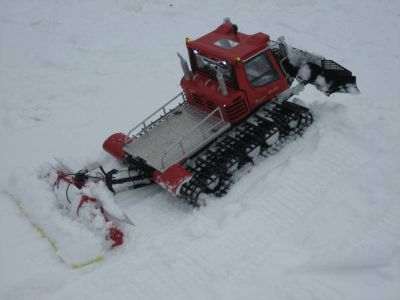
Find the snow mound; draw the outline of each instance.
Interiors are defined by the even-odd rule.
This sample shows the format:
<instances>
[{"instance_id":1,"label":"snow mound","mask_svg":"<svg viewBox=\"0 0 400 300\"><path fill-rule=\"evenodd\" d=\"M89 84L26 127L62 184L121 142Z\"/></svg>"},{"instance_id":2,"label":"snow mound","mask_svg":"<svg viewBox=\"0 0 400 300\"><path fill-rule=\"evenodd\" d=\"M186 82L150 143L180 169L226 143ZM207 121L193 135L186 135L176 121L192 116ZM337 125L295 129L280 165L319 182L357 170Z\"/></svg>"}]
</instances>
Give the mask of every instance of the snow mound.
<instances>
[{"instance_id":1,"label":"snow mound","mask_svg":"<svg viewBox=\"0 0 400 300\"><path fill-rule=\"evenodd\" d=\"M9 183L7 193L17 204L26 216L44 237L48 240L58 256L62 260L68 265L72 267L78 267L94 261L102 260L105 253L110 247L102 235L88 229L84 224L74 221L61 206L55 194L50 185L37 178L37 173L33 172L29 174L19 172L15 172L11 177ZM82 214L86 211L82 209Z\"/></svg>"}]
</instances>

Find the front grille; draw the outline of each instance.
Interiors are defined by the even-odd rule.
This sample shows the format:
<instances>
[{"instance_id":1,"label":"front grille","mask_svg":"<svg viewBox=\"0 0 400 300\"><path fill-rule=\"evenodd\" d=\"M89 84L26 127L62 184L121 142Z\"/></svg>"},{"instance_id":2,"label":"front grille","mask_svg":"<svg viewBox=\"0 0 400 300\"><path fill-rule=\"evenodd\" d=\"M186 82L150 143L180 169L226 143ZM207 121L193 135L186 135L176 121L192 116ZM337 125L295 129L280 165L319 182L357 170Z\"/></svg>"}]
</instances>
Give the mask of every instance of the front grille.
<instances>
[{"instance_id":1,"label":"front grille","mask_svg":"<svg viewBox=\"0 0 400 300\"><path fill-rule=\"evenodd\" d=\"M227 106L226 108L226 112L228 117L230 120L234 120L236 119L247 112L246 104L242 98L235 98L237 99L233 100L232 104Z\"/></svg>"},{"instance_id":2,"label":"front grille","mask_svg":"<svg viewBox=\"0 0 400 300\"><path fill-rule=\"evenodd\" d=\"M213 102L209 100L207 100L207 108L213 111L214 110L217 108L217 105Z\"/></svg>"},{"instance_id":3,"label":"front grille","mask_svg":"<svg viewBox=\"0 0 400 300\"><path fill-rule=\"evenodd\" d=\"M203 106L204 105L203 101L199 95L195 94L193 94L193 98L194 102L200 106Z\"/></svg>"},{"instance_id":4,"label":"front grille","mask_svg":"<svg viewBox=\"0 0 400 300\"><path fill-rule=\"evenodd\" d=\"M194 103L199 106L203 109L212 111L216 109L217 107L216 103L213 102L213 101L205 99L202 99L202 97L198 95L193 93L193 95L192 93Z\"/></svg>"}]
</instances>

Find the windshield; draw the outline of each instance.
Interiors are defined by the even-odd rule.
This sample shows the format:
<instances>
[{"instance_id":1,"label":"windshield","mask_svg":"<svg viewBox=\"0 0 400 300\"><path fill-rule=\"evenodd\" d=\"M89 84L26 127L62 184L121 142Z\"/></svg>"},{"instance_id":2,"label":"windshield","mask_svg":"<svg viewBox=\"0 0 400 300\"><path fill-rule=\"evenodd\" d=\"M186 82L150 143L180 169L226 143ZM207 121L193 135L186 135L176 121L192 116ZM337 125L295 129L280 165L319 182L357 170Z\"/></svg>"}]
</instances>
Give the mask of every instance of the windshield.
<instances>
[{"instance_id":1,"label":"windshield","mask_svg":"<svg viewBox=\"0 0 400 300\"><path fill-rule=\"evenodd\" d=\"M246 62L245 63L245 68L248 79L253 86L258 87L263 86L280 78L279 77L276 71L267 57L265 53L261 53L253 58Z\"/></svg>"},{"instance_id":2,"label":"windshield","mask_svg":"<svg viewBox=\"0 0 400 300\"><path fill-rule=\"evenodd\" d=\"M212 60L206 58L196 53L195 54L198 69L207 73L215 77L216 77L217 69L219 69L223 76L224 80L228 83L232 85L234 85L234 81L233 72L229 66L224 62L218 63Z\"/></svg>"}]
</instances>

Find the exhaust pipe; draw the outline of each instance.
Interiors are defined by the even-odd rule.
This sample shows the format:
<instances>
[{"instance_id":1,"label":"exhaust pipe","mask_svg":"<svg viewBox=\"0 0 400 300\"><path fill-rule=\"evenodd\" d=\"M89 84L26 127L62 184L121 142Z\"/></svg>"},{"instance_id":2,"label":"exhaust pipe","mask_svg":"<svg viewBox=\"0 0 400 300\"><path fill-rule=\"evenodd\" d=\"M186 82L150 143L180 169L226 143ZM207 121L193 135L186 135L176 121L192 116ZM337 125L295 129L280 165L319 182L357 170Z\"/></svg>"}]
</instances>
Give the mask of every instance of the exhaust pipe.
<instances>
[{"instance_id":1,"label":"exhaust pipe","mask_svg":"<svg viewBox=\"0 0 400 300\"><path fill-rule=\"evenodd\" d=\"M192 80L192 74L190 70L187 62L179 52L177 52L178 58L179 56L181 66L184 74L184 78L187 80Z\"/></svg>"},{"instance_id":2,"label":"exhaust pipe","mask_svg":"<svg viewBox=\"0 0 400 300\"><path fill-rule=\"evenodd\" d=\"M228 95L228 93L227 87L225 81L223 77L223 75L219 68L217 66L216 71L216 77L218 81L220 90L224 97Z\"/></svg>"}]
</instances>

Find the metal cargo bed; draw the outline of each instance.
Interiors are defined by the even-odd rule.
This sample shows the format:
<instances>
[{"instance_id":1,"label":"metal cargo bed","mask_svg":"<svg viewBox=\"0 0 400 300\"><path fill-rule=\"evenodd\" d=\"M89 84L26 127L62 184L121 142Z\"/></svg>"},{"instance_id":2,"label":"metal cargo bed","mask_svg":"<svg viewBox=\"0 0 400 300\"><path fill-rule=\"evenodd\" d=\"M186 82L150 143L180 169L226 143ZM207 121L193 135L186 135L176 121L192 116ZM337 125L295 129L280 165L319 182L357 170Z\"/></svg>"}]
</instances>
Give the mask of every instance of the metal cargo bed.
<instances>
[{"instance_id":1,"label":"metal cargo bed","mask_svg":"<svg viewBox=\"0 0 400 300\"><path fill-rule=\"evenodd\" d=\"M146 161L147 164L160 171L164 170L186 158L200 149L230 127L230 123L224 121L220 108L218 106L213 112L208 113L190 105L187 103L183 93L180 93L131 130L128 132L126 140L127 144L123 150L134 157L139 157Z\"/></svg>"}]
</instances>

